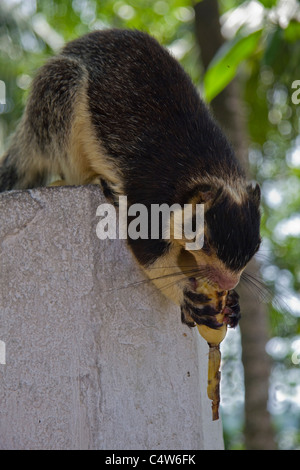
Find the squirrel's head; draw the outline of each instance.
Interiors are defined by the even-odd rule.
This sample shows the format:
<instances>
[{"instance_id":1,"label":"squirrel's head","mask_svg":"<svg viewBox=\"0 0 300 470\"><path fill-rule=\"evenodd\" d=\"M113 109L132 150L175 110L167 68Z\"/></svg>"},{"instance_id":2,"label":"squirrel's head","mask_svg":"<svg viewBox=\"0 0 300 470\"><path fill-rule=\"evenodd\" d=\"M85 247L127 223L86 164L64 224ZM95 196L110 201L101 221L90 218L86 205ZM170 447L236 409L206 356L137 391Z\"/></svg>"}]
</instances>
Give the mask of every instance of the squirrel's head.
<instances>
[{"instance_id":1,"label":"squirrel's head","mask_svg":"<svg viewBox=\"0 0 300 470\"><path fill-rule=\"evenodd\" d=\"M196 204L204 204L204 224L200 225L202 232L196 234L202 245L200 249L190 249L187 238L172 241L182 246L178 261L182 271L190 272L190 278L196 282L201 278L207 280L221 290L229 290L234 288L239 281L242 272L249 261L258 250L261 242L260 233L260 189L258 184L240 184L235 186L215 185L205 184L195 190L189 202L193 205L193 221L196 222Z\"/></svg>"}]
</instances>

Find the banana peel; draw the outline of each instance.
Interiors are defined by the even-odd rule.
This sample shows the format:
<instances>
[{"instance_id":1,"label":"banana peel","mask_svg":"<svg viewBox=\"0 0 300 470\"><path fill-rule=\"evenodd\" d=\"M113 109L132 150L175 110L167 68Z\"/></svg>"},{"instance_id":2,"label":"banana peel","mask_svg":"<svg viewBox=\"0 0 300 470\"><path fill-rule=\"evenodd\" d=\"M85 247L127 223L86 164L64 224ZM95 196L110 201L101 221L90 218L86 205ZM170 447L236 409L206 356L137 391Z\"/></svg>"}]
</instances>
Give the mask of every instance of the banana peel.
<instances>
[{"instance_id":1,"label":"banana peel","mask_svg":"<svg viewBox=\"0 0 300 470\"><path fill-rule=\"evenodd\" d=\"M217 329L212 329L204 325L196 325L200 334L207 342L209 347L208 368L208 377L207 394L212 403L212 419L215 420L219 419L220 387L221 374L220 369L221 358L220 345L221 341L225 338L227 330L227 324L223 322L225 316L222 312L226 306L227 291L222 292L222 295L210 286L206 285L207 286L201 286L201 292L205 293L212 300L208 303L221 312L216 315L216 319L222 325Z\"/></svg>"}]
</instances>

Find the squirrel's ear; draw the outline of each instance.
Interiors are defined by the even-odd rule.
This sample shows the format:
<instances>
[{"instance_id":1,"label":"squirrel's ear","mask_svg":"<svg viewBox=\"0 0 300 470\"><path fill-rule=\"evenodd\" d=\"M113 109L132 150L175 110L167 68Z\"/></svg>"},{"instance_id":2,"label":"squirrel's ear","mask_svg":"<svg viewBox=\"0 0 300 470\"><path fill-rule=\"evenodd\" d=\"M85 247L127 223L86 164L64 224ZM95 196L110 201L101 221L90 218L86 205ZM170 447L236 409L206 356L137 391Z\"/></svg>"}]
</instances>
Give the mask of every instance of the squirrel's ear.
<instances>
[{"instance_id":1,"label":"squirrel's ear","mask_svg":"<svg viewBox=\"0 0 300 470\"><path fill-rule=\"evenodd\" d=\"M197 195L198 201L196 202L201 203L215 203L218 198L220 197L223 192L223 190L221 187L217 188L213 186L204 184L198 187L198 193Z\"/></svg>"},{"instance_id":2,"label":"squirrel's ear","mask_svg":"<svg viewBox=\"0 0 300 470\"><path fill-rule=\"evenodd\" d=\"M201 203L205 203L209 201L213 198L214 194L214 192L213 187L207 184L202 184L204 185L199 185L198 190L197 197L198 201L196 202Z\"/></svg>"},{"instance_id":3,"label":"squirrel's ear","mask_svg":"<svg viewBox=\"0 0 300 470\"><path fill-rule=\"evenodd\" d=\"M254 182L247 185L247 191L249 195L249 196L252 200L257 206L260 204L261 194L261 192L259 184Z\"/></svg>"},{"instance_id":4,"label":"squirrel's ear","mask_svg":"<svg viewBox=\"0 0 300 470\"><path fill-rule=\"evenodd\" d=\"M223 189L220 187L215 187L214 185L206 184L200 184L193 188L193 190L187 195L186 200L191 204L206 204L206 210L208 210L216 201L223 193Z\"/></svg>"}]
</instances>

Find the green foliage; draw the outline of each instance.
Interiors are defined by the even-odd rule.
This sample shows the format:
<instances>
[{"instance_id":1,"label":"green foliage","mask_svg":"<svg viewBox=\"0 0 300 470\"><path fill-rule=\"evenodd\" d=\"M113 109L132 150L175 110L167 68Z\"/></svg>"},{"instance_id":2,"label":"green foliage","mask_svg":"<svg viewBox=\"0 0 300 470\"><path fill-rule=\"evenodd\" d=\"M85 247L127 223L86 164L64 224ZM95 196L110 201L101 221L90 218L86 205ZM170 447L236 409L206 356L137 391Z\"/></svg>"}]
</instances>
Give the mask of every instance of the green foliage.
<instances>
[{"instance_id":1,"label":"green foliage","mask_svg":"<svg viewBox=\"0 0 300 470\"><path fill-rule=\"evenodd\" d=\"M19 0L12 3L8 0L3 0L0 4L0 79L6 83L7 93L7 103L5 107L0 108L0 155L2 152L7 138L13 131L23 109L30 84L30 80L37 68L43 64L48 57L59 50L64 43L92 30L110 27L139 29L150 33L162 43L170 47L181 61L194 80L198 80L200 75L199 56L198 50L194 42L193 29L194 12L190 0L142 0L120 1L106 0L75 0L68 2L64 0L37 0L36 4L25 0Z\"/></svg>"},{"instance_id":2,"label":"green foliage","mask_svg":"<svg viewBox=\"0 0 300 470\"><path fill-rule=\"evenodd\" d=\"M292 20L284 31L284 39L288 42L294 43L295 42L299 40L300 40L300 23L294 20Z\"/></svg>"},{"instance_id":3,"label":"green foliage","mask_svg":"<svg viewBox=\"0 0 300 470\"><path fill-rule=\"evenodd\" d=\"M235 36L232 40L225 43L214 58L209 67L204 77L204 98L209 102L227 86L237 73L238 66L252 55L256 49L263 30L258 30L246 36L240 35Z\"/></svg>"}]
</instances>

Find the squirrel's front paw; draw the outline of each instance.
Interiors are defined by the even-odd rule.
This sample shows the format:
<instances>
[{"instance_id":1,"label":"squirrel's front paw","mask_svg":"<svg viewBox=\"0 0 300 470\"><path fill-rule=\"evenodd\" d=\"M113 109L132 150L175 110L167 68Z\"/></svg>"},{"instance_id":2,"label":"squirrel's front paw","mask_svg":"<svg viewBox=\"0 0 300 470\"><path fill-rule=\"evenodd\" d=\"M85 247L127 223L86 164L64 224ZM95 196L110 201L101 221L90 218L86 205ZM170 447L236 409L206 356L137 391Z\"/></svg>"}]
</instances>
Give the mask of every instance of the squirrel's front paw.
<instances>
[{"instance_id":1,"label":"squirrel's front paw","mask_svg":"<svg viewBox=\"0 0 300 470\"><path fill-rule=\"evenodd\" d=\"M184 298L183 302L181 306L181 319L183 323L188 325L189 327L193 327L197 324L203 324L209 327L214 329L218 328L222 325L217 321L215 316L219 313L214 307L208 303L212 300L206 295L201 293L197 293L189 291L184 291Z\"/></svg>"},{"instance_id":2,"label":"squirrel's front paw","mask_svg":"<svg viewBox=\"0 0 300 470\"><path fill-rule=\"evenodd\" d=\"M181 306L181 321L191 327L195 326L195 322L200 325L202 324L214 329L220 328L221 324L216 320L216 315L222 312L224 315L224 323L233 328L237 326L241 316L239 302L239 296L235 290L225 291L218 291L206 288L206 293L199 293L188 290L184 291L184 297Z\"/></svg>"},{"instance_id":3,"label":"squirrel's front paw","mask_svg":"<svg viewBox=\"0 0 300 470\"><path fill-rule=\"evenodd\" d=\"M223 311L225 315L224 320L230 327L235 328L238 324L239 321L241 317L239 302L239 296L235 290L230 290L227 295L225 307Z\"/></svg>"}]
</instances>

